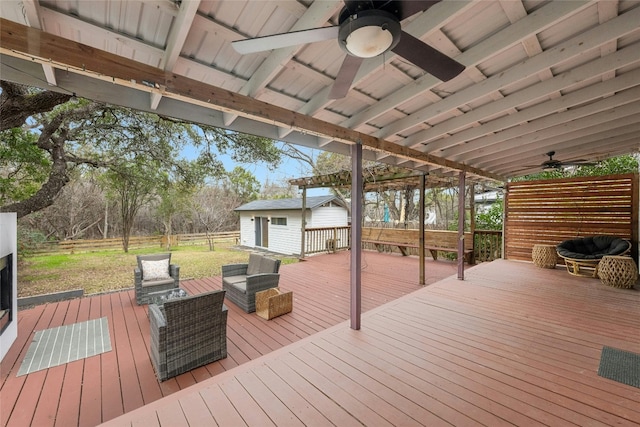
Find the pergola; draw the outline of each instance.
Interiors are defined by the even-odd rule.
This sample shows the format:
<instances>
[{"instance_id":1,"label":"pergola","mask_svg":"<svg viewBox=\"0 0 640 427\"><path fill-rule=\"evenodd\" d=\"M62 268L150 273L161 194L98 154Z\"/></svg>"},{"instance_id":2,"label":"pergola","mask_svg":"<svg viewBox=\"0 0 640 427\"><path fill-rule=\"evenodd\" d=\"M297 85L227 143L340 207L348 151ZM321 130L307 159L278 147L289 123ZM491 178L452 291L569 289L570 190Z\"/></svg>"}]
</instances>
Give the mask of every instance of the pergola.
<instances>
[{"instance_id":1,"label":"pergola","mask_svg":"<svg viewBox=\"0 0 640 427\"><path fill-rule=\"evenodd\" d=\"M290 184L296 186L302 190L302 215L301 256L304 256L305 238L305 228L304 213L306 209L306 190L312 188L348 188L352 190L351 204L352 210L352 218L363 218L361 213L363 194L369 192L375 192L395 189L412 190L419 190L419 231L420 241L418 242L420 283L425 284L425 250L424 246L425 216L425 189L430 188L457 185L459 190L458 209L458 276L459 280L464 280L464 233L465 189L467 181L464 172L456 177L422 173L385 166L380 166L366 169L366 173L361 172L362 167L354 164L352 170L345 170L333 173L293 179L289 180ZM361 242L361 220L351 222L351 242ZM360 265L360 248L352 248L352 265ZM470 205L473 230L473 196ZM357 283L361 279L357 275L351 279ZM354 210L360 212L356 217Z\"/></svg>"}]
</instances>

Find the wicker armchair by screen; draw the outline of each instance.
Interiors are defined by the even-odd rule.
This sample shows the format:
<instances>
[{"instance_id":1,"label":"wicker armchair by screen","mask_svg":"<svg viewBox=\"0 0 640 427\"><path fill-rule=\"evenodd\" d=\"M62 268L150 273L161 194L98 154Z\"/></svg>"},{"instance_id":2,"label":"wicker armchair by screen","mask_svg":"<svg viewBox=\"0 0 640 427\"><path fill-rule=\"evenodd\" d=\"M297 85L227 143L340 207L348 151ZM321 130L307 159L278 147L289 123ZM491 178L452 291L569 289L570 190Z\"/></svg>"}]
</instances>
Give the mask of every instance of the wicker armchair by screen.
<instances>
[{"instance_id":1,"label":"wicker armchair by screen","mask_svg":"<svg viewBox=\"0 0 640 427\"><path fill-rule=\"evenodd\" d=\"M569 274L586 277L598 278L598 265L603 256L608 255L623 255L630 251L632 245L628 240L613 236L600 235L595 236L566 240L556 246L557 252L560 257L564 259Z\"/></svg>"},{"instance_id":2,"label":"wicker armchair by screen","mask_svg":"<svg viewBox=\"0 0 640 427\"><path fill-rule=\"evenodd\" d=\"M171 253L164 254L137 255L137 267L134 268L134 280L136 299L138 305L149 304L149 299L148 294L156 292L170 290L179 287L179 266L171 263Z\"/></svg>"},{"instance_id":3,"label":"wicker armchair by screen","mask_svg":"<svg viewBox=\"0 0 640 427\"><path fill-rule=\"evenodd\" d=\"M163 381L198 367L218 360L227 357L227 350L226 331L228 310L223 303L225 291L220 290L166 301L161 307L155 304L149 304L150 334L150 352L153 365L159 380Z\"/></svg>"},{"instance_id":4,"label":"wicker armchair by screen","mask_svg":"<svg viewBox=\"0 0 640 427\"><path fill-rule=\"evenodd\" d=\"M259 254L251 253L247 264L231 264L222 266L222 273L223 289L227 291L226 297L248 313L255 312L256 308L255 301L257 292L272 288L278 287L280 260L274 259Z\"/></svg>"}]
</instances>

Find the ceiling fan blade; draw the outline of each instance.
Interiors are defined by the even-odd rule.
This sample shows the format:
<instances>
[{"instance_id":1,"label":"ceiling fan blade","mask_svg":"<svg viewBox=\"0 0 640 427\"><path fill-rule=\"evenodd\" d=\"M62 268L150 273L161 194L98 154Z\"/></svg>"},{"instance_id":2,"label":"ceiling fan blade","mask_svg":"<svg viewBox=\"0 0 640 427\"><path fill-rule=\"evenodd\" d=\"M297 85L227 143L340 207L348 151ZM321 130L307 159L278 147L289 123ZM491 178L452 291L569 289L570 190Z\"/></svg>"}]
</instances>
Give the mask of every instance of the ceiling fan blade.
<instances>
[{"instance_id":1,"label":"ceiling fan blade","mask_svg":"<svg viewBox=\"0 0 640 427\"><path fill-rule=\"evenodd\" d=\"M339 99L345 97L348 92L359 69L363 61L363 58L347 55L344 60L333 84L331 91L329 95L329 99Z\"/></svg>"},{"instance_id":2,"label":"ceiling fan blade","mask_svg":"<svg viewBox=\"0 0 640 427\"><path fill-rule=\"evenodd\" d=\"M562 162L563 165L568 166L594 166L598 163L594 162L591 162L581 159L578 160Z\"/></svg>"},{"instance_id":3,"label":"ceiling fan blade","mask_svg":"<svg viewBox=\"0 0 640 427\"><path fill-rule=\"evenodd\" d=\"M334 39L338 38L339 26L332 26L330 27L323 27L259 37L242 40L232 41L231 44L238 53L245 54L266 51L274 49L299 45Z\"/></svg>"},{"instance_id":4,"label":"ceiling fan blade","mask_svg":"<svg viewBox=\"0 0 640 427\"><path fill-rule=\"evenodd\" d=\"M465 66L414 37L406 32L402 31L399 43L392 49L393 52L406 59L444 82L452 79L464 71Z\"/></svg>"},{"instance_id":5,"label":"ceiling fan blade","mask_svg":"<svg viewBox=\"0 0 640 427\"><path fill-rule=\"evenodd\" d=\"M399 4L399 19L402 20L415 14L419 12L425 11L437 3L438 3L442 0L425 0L421 1L411 0L403 0L398 2Z\"/></svg>"}]
</instances>

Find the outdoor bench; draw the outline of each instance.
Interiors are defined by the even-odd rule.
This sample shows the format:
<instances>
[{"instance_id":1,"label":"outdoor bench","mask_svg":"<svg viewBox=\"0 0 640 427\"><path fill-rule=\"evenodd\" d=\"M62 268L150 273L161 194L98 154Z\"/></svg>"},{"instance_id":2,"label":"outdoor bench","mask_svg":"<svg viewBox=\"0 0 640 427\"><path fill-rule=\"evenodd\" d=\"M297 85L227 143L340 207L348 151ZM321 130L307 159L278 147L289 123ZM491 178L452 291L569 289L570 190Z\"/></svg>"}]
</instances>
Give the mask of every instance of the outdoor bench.
<instances>
[{"instance_id":1,"label":"outdoor bench","mask_svg":"<svg viewBox=\"0 0 640 427\"><path fill-rule=\"evenodd\" d=\"M412 229L408 230L402 229L380 228L363 227L362 232L362 243L374 244L378 251L382 251L385 246L390 246L397 247L401 254L405 256L409 255L407 249L413 248L415 249L419 248L419 230ZM433 259L437 260L439 251L442 252L457 253L458 232L445 230L425 230L425 239L424 248L430 252ZM474 264L474 259L473 238L471 233L465 233L465 243L464 252L465 260L470 264Z\"/></svg>"}]
</instances>

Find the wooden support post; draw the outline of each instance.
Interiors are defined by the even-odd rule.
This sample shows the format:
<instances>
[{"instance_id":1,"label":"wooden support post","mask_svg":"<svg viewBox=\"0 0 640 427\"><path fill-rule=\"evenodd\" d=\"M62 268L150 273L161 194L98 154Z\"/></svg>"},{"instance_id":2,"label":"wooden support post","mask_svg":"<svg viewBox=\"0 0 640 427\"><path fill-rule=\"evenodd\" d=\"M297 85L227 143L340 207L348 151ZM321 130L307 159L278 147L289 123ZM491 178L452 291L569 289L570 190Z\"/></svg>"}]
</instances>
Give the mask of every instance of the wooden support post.
<instances>
[{"instance_id":1,"label":"wooden support post","mask_svg":"<svg viewBox=\"0 0 640 427\"><path fill-rule=\"evenodd\" d=\"M458 218L458 280L464 280L464 242L465 209L465 201L466 173L462 170L459 174L459 185Z\"/></svg>"},{"instance_id":2,"label":"wooden support post","mask_svg":"<svg viewBox=\"0 0 640 427\"><path fill-rule=\"evenodd\" d=\"M420 179L419 198L419 243L419 281L420 285L425 285L425 212L425 201L426 179L426 175L422 174Z\"/></svg>"},{"instance_id":3,"label":"wooden support post","mask_svg":"<svg viewBox=\"0 0 640 427\"><path fill-rule=\"evenodd\" d=\"M470 223L470 233L473 240L472 246L473 250L469 257L469 263L474 266L475 262L475 230L476 226L475 217L475 184L471 182L469 193L469 197L470 197L469 201Z\"/></svg>"},{"instance_id":4,"label":"wooden support post","mask_svg":"<svg viewBox=\"0 0 640 427\"><path fill-rule=\"evenodd\" d=\"M361 326L361 257L362 245L361 241L362 233L362 213L363 209L362 204L363 189L362 168L362 145L358 143L351 146L352 168L351 197L351 260L350 283L351 294L350 301L350 327L355 330L359 330Z\"/></svg>"},{"instance_id":5,"label":"wooden support post","mask_svg":"<svg viewBox=\"0 0 640 427\"><path fill-rule=\"evenodd\" d=\"M302 186L302 201L301 224L301 242L300 259L305 259L306 235L306 186Z\"/></svg>"}]
</instances>

